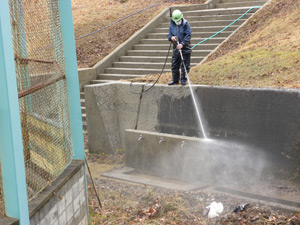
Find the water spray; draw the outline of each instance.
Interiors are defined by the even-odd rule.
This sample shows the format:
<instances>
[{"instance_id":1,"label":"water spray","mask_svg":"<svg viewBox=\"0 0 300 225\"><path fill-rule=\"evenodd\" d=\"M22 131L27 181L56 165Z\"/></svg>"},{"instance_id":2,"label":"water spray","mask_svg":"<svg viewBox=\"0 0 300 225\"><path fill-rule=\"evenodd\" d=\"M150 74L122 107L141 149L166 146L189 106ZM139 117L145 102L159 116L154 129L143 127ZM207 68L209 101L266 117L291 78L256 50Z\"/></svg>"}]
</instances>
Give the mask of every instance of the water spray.
<instances>
[{"instance_id":1,"label":"water spray","mask_svg":"<svg viewBox=\"0 0 300 225\"><path fill-rule=\"evenodd\" d=\"M203 134L204 139L207 139L203 124L198 107L197 103L195 99L194 92L191 86L191 81L190 83L189 75L187 71L186 67L184 63L184 60L181 49L178 49L179 52L181 57L182 63L183 64L186 75L188 81L188 85L191 92L192 97L194 105L195 105L196 112L199 122L201 130ZM178 38L177 41L177 47L179 43L178 42Z\"/></svg>"}]
</instances>

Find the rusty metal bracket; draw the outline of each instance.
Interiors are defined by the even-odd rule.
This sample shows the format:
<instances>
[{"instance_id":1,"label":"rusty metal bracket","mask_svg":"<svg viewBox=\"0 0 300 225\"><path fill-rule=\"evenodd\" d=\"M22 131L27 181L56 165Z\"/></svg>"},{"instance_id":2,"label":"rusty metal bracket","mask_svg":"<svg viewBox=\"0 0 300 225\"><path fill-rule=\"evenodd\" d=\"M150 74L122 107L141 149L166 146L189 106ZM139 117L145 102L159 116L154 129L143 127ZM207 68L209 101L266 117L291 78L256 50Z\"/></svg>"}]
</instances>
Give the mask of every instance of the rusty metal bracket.
<instances>
[{"instance_id":1,"label":"rusty metal bracket","mask_svg":"<svg viewBox=\"0 0 300 225\"><path fill-rule=\"evenodd\" d=\"M18 57L20 56L15 55L15 58L14 58L16 62L17 60L21 63L19 64L28 64L30 62L35 62L39 63L52 64L57 63L54 61L48 61L36 59L24 58Z\"/></svg>"},{"instance_id":2,"label":"rusty metal bracket","mask_svg":"<svg viewBox=\"0 0 300 225\"><path fill-rule=\"evenodd\" d=\"M20 98L24 97L50 85L66 78L66 77L63 73L59 67L56 61L48 61L36 59L22 58L16 55L15 56L15 60L20 62L20 64L27 64L30 62L42 63L49 64L53 64L55 71L59 74L60 74L62 75L58 77L54 79L50 80L46 82L39 83L25 90L19 91L18 94L18 98Z\"/></svg>"},{"instance_id":3,"label":"rusty metal bracket","mask_svg":"<svg viewBox=\"0 0 300 225\"><path fill-rule=\"evenodd\" d=\"M25 90L19 91L18 94L18 98L21 98L33 93L43 88L50 86L50 85L66 78L64 74L63 76L61 76L55 79L47 81L47 82L37 84Z\"/></svg>"}]
</instances>

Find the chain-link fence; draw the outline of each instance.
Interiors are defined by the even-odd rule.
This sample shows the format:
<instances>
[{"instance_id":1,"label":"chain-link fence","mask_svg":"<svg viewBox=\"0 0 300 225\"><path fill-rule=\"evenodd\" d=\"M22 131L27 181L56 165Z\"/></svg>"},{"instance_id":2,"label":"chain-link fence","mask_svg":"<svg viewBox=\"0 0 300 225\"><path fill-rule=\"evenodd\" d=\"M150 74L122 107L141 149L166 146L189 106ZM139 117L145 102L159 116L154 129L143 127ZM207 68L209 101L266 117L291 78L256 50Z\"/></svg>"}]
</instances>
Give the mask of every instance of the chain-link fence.
<instances>
[{"instance_id":1,"label":"chain-link fence","mask_svg":"<svg viewBox=\"0 0 300 225\"><path fill-rule=\"evenodd\" d=\"M55 180L70 163L73 157L73 152L70 134L69 117L65 75L65 66L58 5L58 0L9 0L11 23L18 91L22 132L26 172L26 177L28 198L32 199L41 191Z\"/></svg>"},{"instance_id":2,"label":"chain-link fence","mask_svg":"<svg viewBox=\"0 0 300 225\"><path fill-rule=\"evenodd\" d=\"M0 219L4 217L5 215L5 211L4 198L3 191L2 178L1 165L1 161L0 163Z\"/></svg>"}]
</instances>

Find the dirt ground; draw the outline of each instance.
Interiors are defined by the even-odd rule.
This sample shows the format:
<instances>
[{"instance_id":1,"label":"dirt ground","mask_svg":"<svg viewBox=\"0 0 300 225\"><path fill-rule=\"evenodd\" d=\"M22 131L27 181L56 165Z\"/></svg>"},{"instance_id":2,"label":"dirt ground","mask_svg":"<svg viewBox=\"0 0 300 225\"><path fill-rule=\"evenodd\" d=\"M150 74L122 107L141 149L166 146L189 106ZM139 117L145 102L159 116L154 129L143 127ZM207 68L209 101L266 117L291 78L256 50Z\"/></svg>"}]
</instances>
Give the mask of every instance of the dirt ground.
<instances>
[{"instance_id":1,"label":"dirt ground","mask_svg":"<svg viewBox=\"0 0 300 225\"><path fill-rule=\"evenodd\" d=\"M207 191L177 191L120 181L101 177L101 173L111 170L124 167L124 152L121 151L114 156L104 155L87 155L88 160L101 202L103 208L100 208L91 182L88 183L90 214L91 224L184 224L188 225L209 224L285 224L296 225L300 224L300 214L281 210L276 210L264 204L247 200L221 193L210 193ZM215 201L224 205L224 212L217 217L209 219L206 207ZM247 204L244 210L236 213L233 211L238 208L236 207Z\"/></svg>"}]
</instances>

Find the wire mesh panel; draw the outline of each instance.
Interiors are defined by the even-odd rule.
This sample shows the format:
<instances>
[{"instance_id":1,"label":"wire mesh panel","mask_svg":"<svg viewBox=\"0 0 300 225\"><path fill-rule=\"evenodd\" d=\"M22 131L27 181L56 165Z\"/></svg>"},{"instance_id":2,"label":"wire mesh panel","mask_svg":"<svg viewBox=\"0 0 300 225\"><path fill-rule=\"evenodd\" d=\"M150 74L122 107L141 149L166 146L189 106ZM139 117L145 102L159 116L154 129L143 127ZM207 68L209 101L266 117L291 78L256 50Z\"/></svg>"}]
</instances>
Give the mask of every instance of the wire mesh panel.
<instances>
[{"instance_id":1,"label":"wire mesh panel","mask_svg":"<svg viewBox=\"0 0 300 225\"><path fill-rule=\"evenodd\" d=\"M2 178L1 165L1 161L0 163L0 218L4 218L5 214L5 210L4 199L3 191Z\"/></svg>"},{"instance_id":2,"label":"wire mesh panel","mask_svg":"<svg viewBox=\"0 0 300 225\"><path fill-rule=\"evenodd\" d=\"M23 144L26 172L27 189L29 200L34 197L60 175L65 168L69 165L73 157L73 152L70 135L69 117L65 75L65 67L58 6L58 0L9 0L15 62L20 110Z\"/></svg>"}]
</instances>

